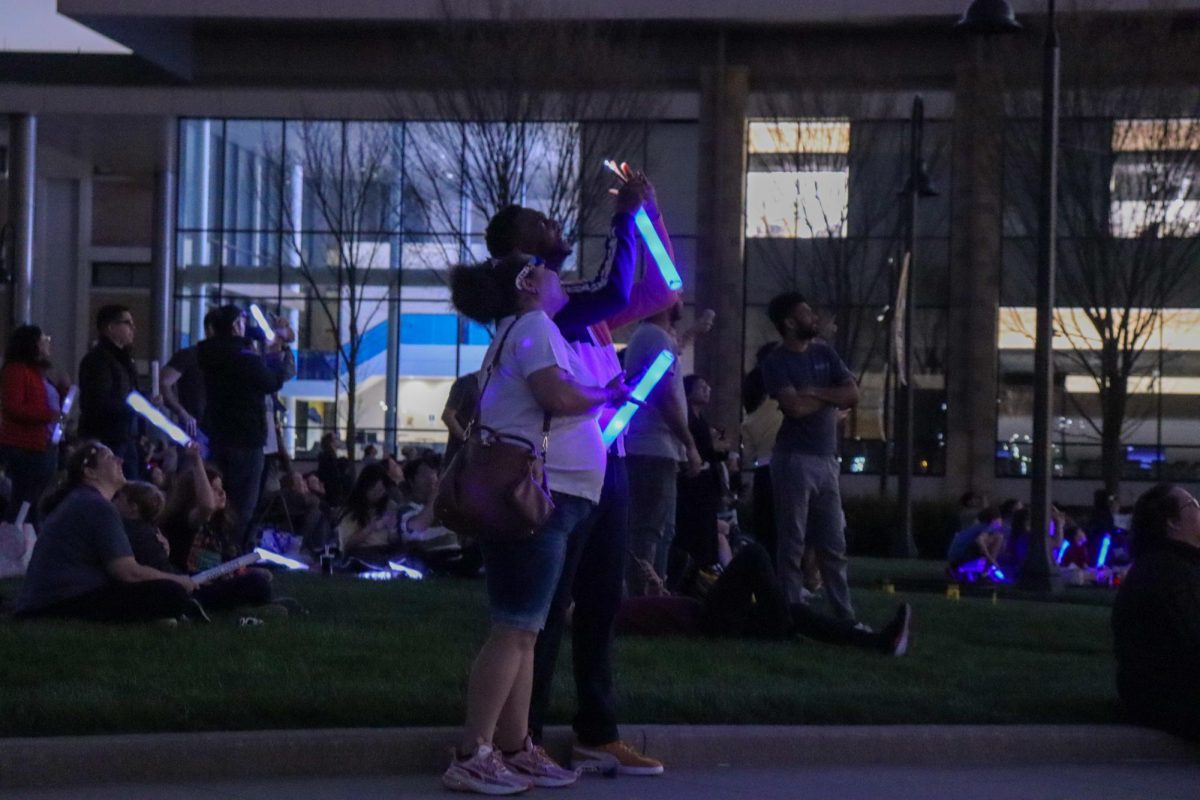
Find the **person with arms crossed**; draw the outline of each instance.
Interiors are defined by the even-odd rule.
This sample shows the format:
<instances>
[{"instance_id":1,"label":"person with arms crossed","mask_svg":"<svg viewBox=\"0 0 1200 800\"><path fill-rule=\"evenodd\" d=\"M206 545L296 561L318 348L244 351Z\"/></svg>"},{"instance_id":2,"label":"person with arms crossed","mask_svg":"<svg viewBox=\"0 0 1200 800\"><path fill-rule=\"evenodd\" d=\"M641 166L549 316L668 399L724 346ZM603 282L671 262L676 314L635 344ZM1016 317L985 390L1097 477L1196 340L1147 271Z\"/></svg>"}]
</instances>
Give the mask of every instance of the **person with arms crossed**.
<instances>
[{"instance_id":1,"label":"person with arms crossed","mask_svg":"<svg viewBox=\"0 0 1200 800\"><path fill-rule=\"evenodd\" d=\"M806 546L814 548L826 593L835 616L844 620L855 620L848 584L844 516L840 500L837 421L838 410L855 406L859 401L859 388L853 375L830 345L818 339L818 317L803 295L792 291L774 297L768 305L768 315L783 340L761 363L766 390L778 402L784 417L772 455L771 470L778 540L776 565L788 602L804 601L802 561Z\"/></svg>"}]
</instances>

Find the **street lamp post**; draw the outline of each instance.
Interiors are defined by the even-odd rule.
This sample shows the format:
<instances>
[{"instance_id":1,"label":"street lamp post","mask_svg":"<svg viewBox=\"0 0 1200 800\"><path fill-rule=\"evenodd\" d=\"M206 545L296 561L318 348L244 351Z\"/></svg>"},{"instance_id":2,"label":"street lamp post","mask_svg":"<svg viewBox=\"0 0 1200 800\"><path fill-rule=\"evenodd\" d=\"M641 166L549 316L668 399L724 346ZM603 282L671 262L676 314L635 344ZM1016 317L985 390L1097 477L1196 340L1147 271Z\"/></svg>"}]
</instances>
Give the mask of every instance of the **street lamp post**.
<instances>
[{"instance_id":1,"label":"street lamp post","mask_svg":"<svg viewBox=\"0 0 1200 800\"><path fill-rule=\"evenodd\" d=\"M1047 24L1043 47L1041 158L1037 258L1032 475L1030 494L1030 547L1020 574L1021 585L1031 589L1056 592L1062 589L1061 574L1049 552L1047 537L1052 522L1050 489L1053 472L1052 431L1052 402L1054 382L1053 327L1056 261L1057 183L1060 48L1055 22L1055 1L1048 0ZM1012 32L1021 29L1007 0L974 0L956 27L969 32L986 33Z\"/></svg>"},{"instance_id":2,"label":"street lamp post","mask_svg":"<svg viewBox=\"0 0 1200 800\"><path fill-rule=\"evenodd\" d=\"M907 220L904 259L902 263L903 285L903 312L896 320L902 342L899 355L901 364L897 377L897 420L899 431L895 438L899 446L897 455L898 489L901 514L900 526L893 540L891 549L893 557L914 558L917 554L913 529L913 503L912 482L914 467L913 325L915 272L917 263L916 248L919 203L921 199L938 196L926 172L923 156L924 99L919 95L913 98L910 128L910 145L907 182L900 194L906 201ZM897 296L897 309L901 305Z\"/></svg>"}]
</instances>

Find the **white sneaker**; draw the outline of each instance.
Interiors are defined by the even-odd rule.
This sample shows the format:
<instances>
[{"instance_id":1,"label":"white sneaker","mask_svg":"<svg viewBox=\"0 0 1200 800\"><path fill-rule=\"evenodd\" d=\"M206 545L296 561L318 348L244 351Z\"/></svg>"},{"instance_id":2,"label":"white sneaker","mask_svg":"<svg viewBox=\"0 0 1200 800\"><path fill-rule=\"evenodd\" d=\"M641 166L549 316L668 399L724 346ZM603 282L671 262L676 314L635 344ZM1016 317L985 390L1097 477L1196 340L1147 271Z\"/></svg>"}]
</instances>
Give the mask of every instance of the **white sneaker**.
<instances>
[{"instance_id":1,"label":"white sneaker","mask_svg":"<svg viewBox=\"0 0 1200 800\"><path fill-rule=\"evenodd\" d=\"M536 787L557 788L571 786L578 780L579 773L561 766L548 755L542 746L534 744L527 735L522 750L511 756L504 753L501 757L506 766L519 777L528 778Z\"/></svg>"},{"instance_id":2,"label":"white sneaker","mask_svg":"<svg viewBox=\"0 0 1200 800\"><path fill-rule=\"evenodd\" d=\"M445 787L452 790L492 795L512 795L527 791L533 786L532 782L511 772L491 746L480 744L471 758L463 759L453 758L451 763L442 776L442 782Z\"/></svg>"}]
</instances>

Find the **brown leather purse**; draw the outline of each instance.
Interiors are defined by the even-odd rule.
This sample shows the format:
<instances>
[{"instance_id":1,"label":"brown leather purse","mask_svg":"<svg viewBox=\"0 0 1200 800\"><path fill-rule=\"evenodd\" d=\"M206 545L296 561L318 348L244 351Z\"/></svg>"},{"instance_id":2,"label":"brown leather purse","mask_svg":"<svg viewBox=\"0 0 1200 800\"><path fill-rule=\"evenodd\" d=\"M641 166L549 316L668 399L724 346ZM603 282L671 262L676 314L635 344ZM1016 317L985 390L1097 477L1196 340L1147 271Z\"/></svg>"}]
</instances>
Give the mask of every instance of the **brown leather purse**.
<instances>
[{"instance_id":1,"label":"brown leather purse","mask_svg":"<svg viewBox=\"0 0 1200 800\"><path fill-rule=\"evenodd\" d=\"M490 542L518 541L529 537L549 519L554 508L545 473L545 460L548 447L551 415L544 415L541 451L529 440L519 436L501 433L480 423L482 399L518 316L505 332L488 367L471 422L467 426L465 442L441 473L434 509L439 520L452 531Z\"/></svg>"}]
</instances>

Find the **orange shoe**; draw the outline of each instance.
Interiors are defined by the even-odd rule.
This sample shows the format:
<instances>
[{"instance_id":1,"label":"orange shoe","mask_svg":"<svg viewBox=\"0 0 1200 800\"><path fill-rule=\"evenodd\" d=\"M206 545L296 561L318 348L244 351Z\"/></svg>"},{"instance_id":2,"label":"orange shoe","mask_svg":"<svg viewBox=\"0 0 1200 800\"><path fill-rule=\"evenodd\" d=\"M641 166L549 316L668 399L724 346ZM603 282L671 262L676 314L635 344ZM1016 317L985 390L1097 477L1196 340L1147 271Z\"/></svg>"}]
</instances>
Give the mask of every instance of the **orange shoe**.
<instances>
[{"instance_id":1,"label":"orange shoe","mask_svg":"<svg viewBox=\"0 0 1200 800\"><path fill-rule=\"evenodd\" d=\"M652 776L664 774L664 765L659 761L639 753L624 741L618 740L607 744L596 746L575 745L572 752L572 766L578 770L590 772L599 772L606 775L620 774L638 776Z\"/></svg>"}]
</instances>

